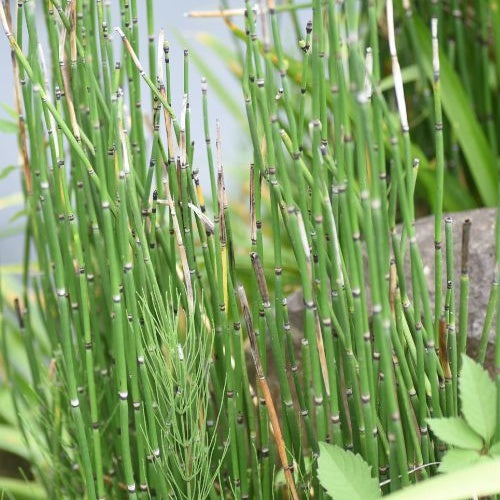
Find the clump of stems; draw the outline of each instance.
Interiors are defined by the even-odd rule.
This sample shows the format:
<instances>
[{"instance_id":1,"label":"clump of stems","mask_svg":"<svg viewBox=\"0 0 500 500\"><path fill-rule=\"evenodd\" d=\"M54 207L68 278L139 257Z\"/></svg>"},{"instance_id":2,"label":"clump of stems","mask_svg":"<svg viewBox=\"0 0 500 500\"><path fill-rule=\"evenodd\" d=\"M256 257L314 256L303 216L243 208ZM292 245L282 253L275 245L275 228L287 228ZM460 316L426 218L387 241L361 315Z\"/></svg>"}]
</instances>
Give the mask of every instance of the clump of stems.
<instances>
[{"instance_id":1,"label":"clump of stems","mask_svg":"<svg viewBox=\"0 0 500 500\"><path fill-rule=\"evenodd\" d=\"M305 4L264 2L225 12L224 19L242 48L242 85L250 149L248 224L241 224L225 189L221 124L216 124L215 149L211 141L207 81L202 80L202 110L190 109L188 51L184 52L184 75L171 74L170 47L161 31L156 48L153 1L146 2L148 54L141 54L136 0L120 0L120 24L117 28L107 2L53 0L42 4L48 46L42 46L33 0L24 0L12 14L7 0L0 5L0 20L12 50L26 209L28 214L27 240L34 244L39 273L30 272L31 246L24 247L24 294L15 307L30 372L21 376L9 362L14 404L28 444L48 450L42 461L34 461L34 472L52 498L206 498L270 498L281 488L292 498L324 497L316 475L319 441L328 441L360 454L389 492L432 475L444 449L427 429L427 417L458 416L458 362L467 342L469 224L464 225L459 305L456 311L451 220L444 220L447 141L456 142L443 113L440 50L447 29L457 34L458 68L464 73L463 23L439 11L428 13L430 30L414 21L409 0L397 11L392 3L318 0ZM415 230L418 167L430 154L436 158L431 197L435 216L435 300L431 302ZM397 46L396 23L405 14L406 43L416 44L416 27L431 45L432 80L426 81L424 54L414 54L426 123L413 126ZM287 305L290 281L301 290L304 305L300 330L290 323ZM289 16L299 41L297 54L289 53L278 17ZM204 121L205 157L194 154L191 120ZM497 299L496 283L492 290L479 356L482 361ZM183 106L175 112L171 91L174 78L183 81ZM429 122L435 146L430 153L415 142ZM487 36L487 6L479 1L480 32ZM492 107L489 87L478 100L487 117ZM297 10L312 14L302 34ZM482 50L477 66L487 72L489 51ZM489 118L483 128L493 148L496 142ZM202 185L200 168L208 168L209 187ZM391 60L392 75L383 75L386 53ZM468 93L479 84L468 77L463 82ZM284 469L285 484L274 479L278 468ZM121 53L112 42L113 33L121 40ZM34 404L37 416L22 418ZM253 368L246 362L245 349L250 350ZM8 342L4 342L4 354L10 362ZM21 384L33 387L28 397ZM382 88L383 76L393 83ZM274 376L278 390L269 390Z\"/></svg>"}]
</instances>

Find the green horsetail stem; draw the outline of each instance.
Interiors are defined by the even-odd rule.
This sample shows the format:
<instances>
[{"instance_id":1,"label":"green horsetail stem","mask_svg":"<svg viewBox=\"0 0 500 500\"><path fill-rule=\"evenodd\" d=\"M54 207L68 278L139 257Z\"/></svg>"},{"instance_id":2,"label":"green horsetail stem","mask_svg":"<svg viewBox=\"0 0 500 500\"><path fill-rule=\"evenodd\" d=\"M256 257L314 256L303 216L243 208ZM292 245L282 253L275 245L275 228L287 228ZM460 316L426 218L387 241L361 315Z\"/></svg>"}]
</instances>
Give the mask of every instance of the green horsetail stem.
<instances>
[{"instance_id":1,"label":"green horsetail stem","mask_svg":"<svg viewBox=\"0 0 500 500\"><path fill-rule=\"evenodd\" d=\"M318 478L319 443L326 441L361 455L387 492L435 474L435 464L443 454L442 444L427 430L428 417L458 416L459 355L467 350L470 221L463 225L460 291L456 293L452 219L441 220L450 207L462 206L453 193L472 185L463 136L449 115L450 68L458 73L480 123L478 130L495 153L493 95L497 82L486 77L492 58L487 41L490 6L477 1L473 28L454 0L455 16L438 4L412 11L412 3L320 0L305 2L246 1L232 9L224 0L221 10L189 13L194 17L223 17L236 45L233 68L240 78L247 122L242 134L250 152L241 151L236 164L248 178L248 208L243 210L226 183L221 120L211 121L207 79L201 81L201 109L196 109L189 51L174 51L156 26L154 1L146 0L143 30L136 0L120 0L118 27L109 2L44 2L43 19L37 20L33 0L19 4L13 26L7 2L0 4L0 20L12 51L26 210L29 222L24 256L23 297L12 305L19 322L2 321L3 349L19 425L29 447L32 435L49 452L32 467L50 498L216 498L326 497ZM434 283L436 292L432 306L414 222L423 207L434 212ZM484 361L497 305L497 267L481 335L477 359ZM27 361L26 371L12 363L11 329L21 338ZM480 55L474 62L479 78L471 78L466 64L475 35ZM205 147L201 160L194 147L197 121L202 124ZM30 242L34 243L40 276L30 271ZM429 54L415 49L423 35L429 39ZM175 88L180 88L182 104L175 110ZM21 393L23 387L32 387L36 401ZM170 57L178 58L181 72L174 71ZM432 93L425 76L433 69ZM429 33L420 21L432 17ZM455 39L444 52L445 35ZM121 44L113 44L112 33L118 33ZM396 26L405 13L404 30Z\"/></svg>"},{"instance_id":2,"label":"green horsetail stem","mask_svg":"<svg viewBox=\"0 0 500 500\"><path fill-rule=\"evenodd\" d=\"M443 125L441 102L440 66L439 53L438 30L438 19L433 17L431 23L433 75L435 126L436 158L437 163L436 182L435 223L434 241L435 249L435 297L434 312L435 316L434 327L434 340L437 344L439 333L439 319L441 315L442 303L442 229L443 195L444 169Z\"/></svg>"}]
</instances>

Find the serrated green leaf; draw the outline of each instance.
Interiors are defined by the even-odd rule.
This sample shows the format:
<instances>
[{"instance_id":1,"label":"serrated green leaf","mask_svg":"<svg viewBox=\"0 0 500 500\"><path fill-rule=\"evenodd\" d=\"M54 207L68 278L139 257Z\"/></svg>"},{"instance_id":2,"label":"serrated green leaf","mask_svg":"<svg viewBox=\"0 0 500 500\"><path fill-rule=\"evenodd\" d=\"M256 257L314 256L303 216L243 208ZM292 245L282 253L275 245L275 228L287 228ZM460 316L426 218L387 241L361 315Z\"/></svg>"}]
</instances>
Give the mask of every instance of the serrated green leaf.
<instances>
[{"instance_id":1,"label":"serrated green leaf","mask_svg":"<svg viewBox=\"0 0 500 500\"><path fill-rule=\"evenodd\" d=\"M448 418L429 418L427 421L433 433L442 441L449 445L471 450L480 451L483 447L483 442L481 438L462 418L454 417L450 417Z\"/></svg>"},{"instance_id":2,"label":"serrated green leaf","mask_svg":"<svg viewBox=\"0 0 500 500\"><path fill-rule=\"evenodd\" d=\"M18 131L18 127L17 123L9 120L1 119L0 120L0 132L11 134L16 134Z\"/></svg>"},{"instance_id":3,"label":"serrated green leaf","mask_svg":"<svg viewBox=\"0 0 500 500\"><path fill-rule=\"evenodd\" d=\"M322 485L334 500L368 500L379 498L381 494L377 480L371 476L371 467L363 460L361 456L344 450L340 447L324 443L319 443L320 449L320 456L318 460L318 477Z\"/></svg>"},{"instance_id":4,"label":"serrated green leaf","mask_svg":"<svg viewBox=\"0 0 500 500\"><path fill-rule=\"evenodd\" d=\"M494 382L490 379L488 374L481 366L465 355L462 355L462 368L459 380L459 386L462 408L462 412L469 426L481 436L488 445L494 433L496 424L496 404L497 396Z\"/></svg>"},{"instance_id":5,"label":"serrated green leaf","mask_svg":"<svg viewBox=\"0 0 500 500\"><path fill-rule=\"evenodd\" d=\"M476 451L471 450L455 449L451 449L446 452L442 459L441 463L439 467L439 472L444 473L452 472L456 470L464 468L466 466L471 465L477 462L481 459L481 455Z\"/></svg>"},{"instance_id":6,"label":"serrated green leaf","mask_svg":"<svg viewBox=\"0 0 500 500\"><path fill-rule=\"evenodd\" d=\"M409 487L401 489L397 492L384 497L384 500L459 500L473 497L475 498L494 494L500 492L500 474L497 473L500 469L500 458L496 458L489 460L481 460L477 463L451 473L442 474Z\"/></svg>"},{"instance_id":7,"label":"serrated green leaf","mask_svg":"<svg viewBox=\"0 0 500 500\"><path fill-rule=\"evenodd\" d=\"M491 446L489 450L489 454L493 456L500 456L500 442L496 442Z\"/></svg>"}]
</instances>

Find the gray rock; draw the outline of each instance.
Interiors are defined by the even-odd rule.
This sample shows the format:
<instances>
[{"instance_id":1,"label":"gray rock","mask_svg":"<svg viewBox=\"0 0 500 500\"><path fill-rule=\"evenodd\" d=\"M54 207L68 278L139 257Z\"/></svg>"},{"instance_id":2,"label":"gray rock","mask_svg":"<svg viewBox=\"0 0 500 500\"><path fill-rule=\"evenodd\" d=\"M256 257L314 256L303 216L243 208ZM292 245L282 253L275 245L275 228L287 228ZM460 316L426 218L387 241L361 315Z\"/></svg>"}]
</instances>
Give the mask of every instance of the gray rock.
<instances>
[{"instance_id":1,"label":"gray rock","mask_svg":"<svg viewBox=\"0 0 500 500\"><path fill-rule=\"evenodd\" d=\"M456 321L458 329L458 308L461 266L462 226L466 219L471 220L468 267L469 273L469 309L468 352L473 356L477 351L485 317L486 309L491 289L495 276L495 227L496 209L490 208L481 208L475 210L446 214L445 217L451 217L453 224L454 263L455 273L454 283L456 303ZM434 216L427 216L416 221L415 226L417 241L421 254L432 304L434 299ZM287 297L290 322L295 336L301 337L303 328L303 296L300 289ZM489 333L489 340L486 365L492 366L492 361L494 357L494 324ZM446 290L446 267L445 260L446 250L444 240L444 221L443 223L443 294ZM409 259L406 261L406 275L409 291L411 290L410 283ZM396 229L401 235L401 226Z\"/></svg>"},{"instance_id":2,"label":"gray rock","mask_svg":"<svg viewBox=\"0 0 500 500\"><path fill-rule=\"evenodd\" d=\"M491 286L495 276L495 223L496 209L488 208L482 208L474 210L444 215L453 219L453 232L455 277L454 281L456 304L456 324L458 329L458 313L461 266L462 225L467 218L471 221L468 267L470 284L469 289L469 325L467 347L468 354L474 358L477 352L484 322ZM432 304L434 299L434 216L429 216L417 220L415 224L417 243L420 249ZM287 297L289 319L297 361L300 366L301 354L301 344L303 337L304 306L302 290L298 290ZM279 387L275 364L269 362L268 371L268 382L275 401L279 401ZM494 370L494 341L495 329L493 324L489 333L489 342L487 348L485 365L492 374ZM255 382L255 372L248 347L245 353L251 382ZM446 275L444 233L444 221L443 223L443 291L446 292ZM410 284L409 259L406 261L406 278L410 292ZM267 350L268 358L272 356L269 340ZM401 235L401 226L396 229Z\"/></svg>"},{"instance_id":3,"label":"gray rock","mask_svg":"<svg viewBox=\"0 0 500 500\"><path fill-rule=\"evenodd\" d=\"M494 236L496 209L482 208L476 210L447 214L453 220L453 233L455 278L454 283L458 305L458 296L461 272L461 249L462 225L468 218L471 222L468 266L470 285L469 297L470 301L469 312L470 327L469 336L476 337L480 335L484 319L485 312L491 288L495 275L495 240ZM434 233L434 216L429 216L416 221L416 234L424 265L424 271L428 279L430 295L434 298L434 247L433 243ZM446 288L446 277L443 275L443 287ZM443 240L443 256L446 251Z\"/></svg>"},{"instance_id":4,"label":"gray rock","mask_svg":"<svg viewBox=\"0 0 500 500\"><path fill-rule=\"evenodd\" d=\"M471 223L468 266L469 280L469 322L467 348L468 354L474 357L479 347L479 342L483 328L487 306L492 285L495 279L495 230L496 208L481 208L480 209L448 214L453 221L453 236L455 277L454 284L456 301L457 321L458 326L458 308L461 267L462 225L468 219ZM428 279L430 296L434 299L434 216L429 216L416 221L416 234L424 265L424 271ZM485 364L491 371L494 363L494 351L495 329L493 323L490 331ZM446 290L446 279L443 275L443 286ZM443 255L446 250L443 242Z\"/></svg>"}]
</instances>

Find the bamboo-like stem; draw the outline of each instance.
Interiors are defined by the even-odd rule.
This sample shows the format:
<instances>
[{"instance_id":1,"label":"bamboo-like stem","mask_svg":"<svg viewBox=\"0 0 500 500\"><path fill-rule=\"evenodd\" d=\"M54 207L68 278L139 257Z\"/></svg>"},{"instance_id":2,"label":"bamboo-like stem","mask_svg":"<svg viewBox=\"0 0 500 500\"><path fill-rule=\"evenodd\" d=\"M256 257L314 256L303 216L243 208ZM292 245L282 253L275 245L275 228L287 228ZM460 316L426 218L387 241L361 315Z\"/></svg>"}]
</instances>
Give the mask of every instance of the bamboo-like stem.
<instances>
[{"instance_id":1,"label":"bamboo-like stem","mask_svg":"<svg viewBox=\"0 0 500 500\"><path fill-rule=\"evenodd\" d=\"M33 0L19 3L14 24L5 0L0 5L0 21L11 47L28 226L24 257L23 296L14 307L17 324L2 315L3 354L13 357L12 340L21 338L28 365L25 371L7 358L16 412L28 415L52 471L38 461L33 468L50 498L85 496L89 498L141 497L210 498L325 497L318 475L320 443L326 441L361 455L387 492L414 481L413 470L431 477L443 446L427 429L428 417L458 416L458 364L467 346L469 223L464 224L459 314L456 320L452 222L442 216L450 207L475 203L461 188L471 182L461 150L465 141L451 116L446 84L451 68L461 74L473 50L477 50L474 67L483 78L496 46L485 44L491 7L476 1L477 10L449 16L448 5L433 4L412 15L412 1L403 0L400 10L392 3L323 0L303 1L246 0L240 10L223 0L219 10L189 12L193 18L222 17L237 47L234 60L241 78L251 159L240 158L249 181L248 210L231 197L225 181L221 124L216 120L213 149L207 80L202 78L200 111L193 94L190 52L179 52L180 73L170 61L178 56L160 30L155 48L155 5L147 0L143 30L137 0L119 0L118 47L110 40L115 13L108 1L43 2L43 18L37 20ZM462 83L483 126L485 142L495 151L493 96L497 81L465 77ZM432 309L414 221L423 207L434 210L435 298ZM477 357L483 362L498 301L496 269ZM431 16L432 50L409 52L427 32L420 20ZM198 118L203 121L205 159L194 153ZM433 95L425 79L431 65L435 75ZM274 481L276 462L283 468L285 483ZM31 271L33 241L40 275ZM435 137L435 161L429 157L429 137ZM30 386L37 394L35 403L20 388ZM290 307L294 289L299 297L298 310ZM179 87L183 98L177 111L174 97ZM303 27L299 9L312 17ZM456 167L448 172L445 159L452 159ZM446 268L443 262L442 240L446 241ZM232 18L245 17L241 29ZM281 21L291 22L289 37ZM142 37L147 38L147 52L142 52ZM152 103L151 119L143 104ZM447 293L441 290L446 269Z\"/></svg>"},{"instance_id":2,"label":"bamboo-like stem","mask_svg":"<svg viewBox=\"0 0 500 500\"><path fill-rule=\"evenodd\" d=\"M451 373L451 394L452 404L447 407L447 414L454 416L458 415L458 364L457 343L455 321L455 274L454 259L453 236L453 221L451 217L446 217L445 222L446 248L447 288L447 293L445 306L447 329L447 339L445 347L447 351ZM444 370L446 377L446 370Z\"/></svg>"},{"instance_id":3,"label":"bamboo-like stem","mask_svg":"<svg viewBox=\"0 0 500 500\"><path fill-rule=\"evenodd\" d=\"M490 341L490 333L492 324L496 314L495 309L498 293L498 283L495 278L492 283L490 292L483 326L480 337L479 345L476 358L479 363L484 364L489 341Z\"/></svg>"},{"instance_id":4,"label":"bamboo-like stem","mask_svg":"<svg viewBox=\"0 0 500 500\"><path fill-rule=\"evenodd\" d=\"M459 317L458 346L458 369L460 370L461 361L462 354L465 353L467 342L468 333L469 289L469 247L471 227L471 219L466 219L463 224L462 229L461 262L460 294Z\"/></svg>"},{"instance_id":5,"label":"bamboo-like stem","mask_svg":"<svg viewBox=\"0 0 500 500\"><path fill-rule=\"evenodd\" d=\"M292 468L289 464L279 422L267 381L263 371L257 346L248 302L244 288L240 285L238 288L238 294L251 344L251 352L253 360L257 373L257 377L270 415L274 438L277 445L280 459L291 495L293 499L299 499L292 473ZM258 272L259 287L263 296L263 300L268 300L265 283L263 281L263 276ZM254 257L253 262L257 262Z\"/></svg>"},{"instance_id":6,"label":"bamboo-like stem","mask_svg":"<svg viewBox=\"0 0 500 500\"><path fill-rule=\"evenodd\" d=\"M432 46L434 103L435 123L436 159L437 163L436 180L435 224L434 238L435 252L435 297L434 312L435 316L434 329L435 341L436 343L439 335L439 319L441 315L442 303L442 223L443 201L444 163L443 128L443 122L441 101L440 67L438 33L438 19L433 17L431 26Z\"/></svg>"}]
</instances>

